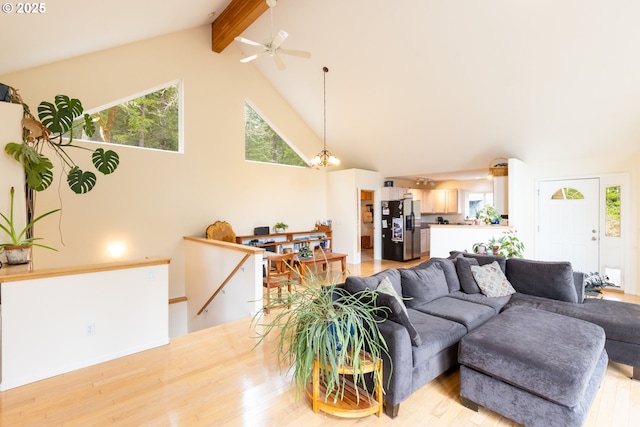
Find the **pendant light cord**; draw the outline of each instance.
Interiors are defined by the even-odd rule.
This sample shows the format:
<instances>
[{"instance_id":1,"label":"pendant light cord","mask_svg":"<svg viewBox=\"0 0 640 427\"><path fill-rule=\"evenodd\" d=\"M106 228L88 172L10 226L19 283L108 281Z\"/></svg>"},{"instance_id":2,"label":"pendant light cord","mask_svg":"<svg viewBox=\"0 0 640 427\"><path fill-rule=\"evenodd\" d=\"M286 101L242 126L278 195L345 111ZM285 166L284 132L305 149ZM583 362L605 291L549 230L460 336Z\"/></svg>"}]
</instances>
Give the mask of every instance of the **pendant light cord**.
<instances>
[{"instance_id":1,"label":"pendant light cord","mask_svg":"<svg viewBox=\"0 0 640 427\"><path fill-rule=\"evenodd\" d=\"M330 70L326 67L327 66L323 67L324 74L323 75L323 96L324 104L323 115L324 119L323 136L323 147L326 152L326 74Z\"/></svg>"}]
</instances>

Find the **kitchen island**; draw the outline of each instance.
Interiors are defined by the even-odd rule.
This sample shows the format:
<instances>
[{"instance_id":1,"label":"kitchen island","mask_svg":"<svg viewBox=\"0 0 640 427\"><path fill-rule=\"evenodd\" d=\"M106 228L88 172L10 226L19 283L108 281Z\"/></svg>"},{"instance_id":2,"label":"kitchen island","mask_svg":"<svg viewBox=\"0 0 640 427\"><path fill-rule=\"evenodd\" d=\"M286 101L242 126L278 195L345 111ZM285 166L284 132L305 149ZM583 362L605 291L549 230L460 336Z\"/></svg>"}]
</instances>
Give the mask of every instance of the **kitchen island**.
<instances>
[{"instance_id":1,"label":"kitchen island","mask_svg":"<svg viewBox=\"0 0 640 427\"><path fill-rule=\"evenodd\" d=\"M496 225L468 225L446 224L429 224L430 232L430 256L446 258L452 250L472 252L473 244L481 242L486 243L493 237L498 238L502 237L503 233L512 229L512 227Z\"/></svg>"}]
</instances>

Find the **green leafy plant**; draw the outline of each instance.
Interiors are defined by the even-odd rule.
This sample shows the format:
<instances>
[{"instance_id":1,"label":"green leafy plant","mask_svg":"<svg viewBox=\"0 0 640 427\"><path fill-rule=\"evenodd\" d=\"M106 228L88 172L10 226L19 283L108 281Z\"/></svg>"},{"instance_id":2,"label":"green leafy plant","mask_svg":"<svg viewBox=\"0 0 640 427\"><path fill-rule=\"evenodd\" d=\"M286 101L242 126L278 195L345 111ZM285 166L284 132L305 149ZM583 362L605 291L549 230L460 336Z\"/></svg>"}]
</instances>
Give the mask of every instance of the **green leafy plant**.
<instances>
[{"instance_id":1,"label":"green leafy plant","mask_svg":"<svg viewBox=\"0 0 640 427\"><path fill-rule=\"evenodd\" d=\"M23 108L23 139L22 143L10 142L4 147L6 152L23 165L28 186L35 191L42 191L49 187L53 181L53 162L42 153L45 147L51 148L64 164L64 169L68 169L66 173L68 186L77 194L87 193L95 187L98 178L94 172L82 170L74 161L67 150L74 149L93 151L91 158L95 169L105 175L113 173L119 165L119 156L115 151L98 148L94 150L73 144L74 135L82 130L90 137L95 131L95 126L90 115L83 113L84 109L80 100L64 95L55 96L54 102L41 102L38 108L38 119L32 114L28 105L24 102L16 89L10 88L12 96L12 102L21 104Z\"/></svg>"},{"instance_id":2,"label":"green leafy plant","mask_svg":"<svg viewBox=\"0 0 640 427\"><path fill-rule=\"evenodd\" d=\"M498 253L494 253L494 255L498 255L510 258L523 258L525 248L524 244L517 236L517 230L509 230L503 232L501 237L497 238L494 236L489 239L487 243L480 242L473 245L472 249L474 253L482 253L479 247L484 247L486 252L491 252L494 248L498 248Z\"/></svg>"},{"instance_id":3,"label":"green leafy plant","mask_svg":"<svg viewBox=\"0 0 640 427\"><path fill-rule=\"evenodd\" d=\"M476 213L476 219L480 220L486 224L492 224L500 221L501 217L498 211L494 206L490 205L486 205Z\"/></svg>"},{"instance_id":4,"label":"green leafy plant","mask_svg":"<svg viewBox=\"0 0 640 427\"><path fill-rule=\"evenodd\" d=\"M293 283L293 290L289 292L284 291L281 297L272 299L270 307L292 307L281 311L272 319L260 318L261 312L253 320L258 326L258 345L271 334L275 334L276 351L279 363L288 365L292 375L292 381L299 395L304 392L312 377L314 358L323 367L321 380L326 388L327 399L332 395L335 402L344 395L345 384L339 373L339 367L349 364L354 368L353 382L366 389L365 378L358 355L361 350L366 350L375 362L387 351L387 344L377 328L381 309L375 306L377 291L367 290L352 295L332 281L327 284L325 276L310 269L304 276L304 285ZM374 382L378 381L377 371L374 375Z\"/></svg>"},{"instance_id":5,"label":"green leafy plant","mask_svg":"<svg viewBox=\"0 0 640 427\"><path fill-rule=\"evenodd\" d=\"M279 230L284 230L288 228L288 225L282 222L278 222L274 225L274 229Z\"/></svg>"},{"instance_id":6,"label":"green leafy plant","mask_svg":"<svg viewBox=\"0 0 640 427\"><path fill-rule=\"evenodd\" d=\"M40 239L32 237L27 237L28 230L32 228L35 223L47 216L59 211L60 209L53 210L39 216L27 224L22 230L18 231L15 229L14 214L14 187L11 187L10 194L10 209L8 217L0 212L0 214L5 224L0 223L0 228L9 236L9 241L5 243L0 243L0 248L4 248L8 246L36 246L52 250L56 250L55 248L35 243L33 242Z\"/></svg>"}]
</instances>

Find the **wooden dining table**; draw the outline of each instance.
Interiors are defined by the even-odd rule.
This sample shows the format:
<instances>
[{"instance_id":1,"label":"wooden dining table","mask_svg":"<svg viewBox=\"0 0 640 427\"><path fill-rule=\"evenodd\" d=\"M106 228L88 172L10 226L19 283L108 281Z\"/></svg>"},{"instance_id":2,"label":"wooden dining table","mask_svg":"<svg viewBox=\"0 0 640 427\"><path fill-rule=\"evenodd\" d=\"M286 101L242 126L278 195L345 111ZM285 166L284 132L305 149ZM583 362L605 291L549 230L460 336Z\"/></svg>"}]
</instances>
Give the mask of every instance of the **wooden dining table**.
<instances>
[{"instance_id":1,"label":"wooden dining table","mask_svg":"<svg viewBox=\"0 0 640 427\"><path fill-rule=\"evenodd\" d=\"M306 267L311 269L315 266L322 266L323 270L326 270L329 265L333 262L340 262L341 271L342 275L346 273L346 260L347 254L332 252L314 252L313 256L308 258L297 256L294 258L294 262L300 267L300 271L304 274Z\"/></svg>"}]
</instances>

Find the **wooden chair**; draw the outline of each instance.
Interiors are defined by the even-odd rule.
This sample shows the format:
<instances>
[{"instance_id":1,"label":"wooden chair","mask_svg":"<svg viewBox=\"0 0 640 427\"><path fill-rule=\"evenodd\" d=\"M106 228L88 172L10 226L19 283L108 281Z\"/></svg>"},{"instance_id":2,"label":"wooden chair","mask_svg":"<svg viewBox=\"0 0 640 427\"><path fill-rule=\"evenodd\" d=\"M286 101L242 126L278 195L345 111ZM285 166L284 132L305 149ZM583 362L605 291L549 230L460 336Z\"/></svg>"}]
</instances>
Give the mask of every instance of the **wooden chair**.
<instances>
[{"instance_id":1,"label":"wooden chair","mask_svg":"<svg viewBox=\"0 0 640 427\"><path fill-rule=\"evenodd\" d=\"M292 292L292 285L294 253L289 253L287 254L269 254L267 260L267 265L266 274L263 278L263 285L266 289L266 298L265 313L269 315L271 300L271 290L277 287L279 299L282 295L282 286L286 285L289 292ZM291 308L290 304L287 308Z\"/></svg>"}]
</instances>

